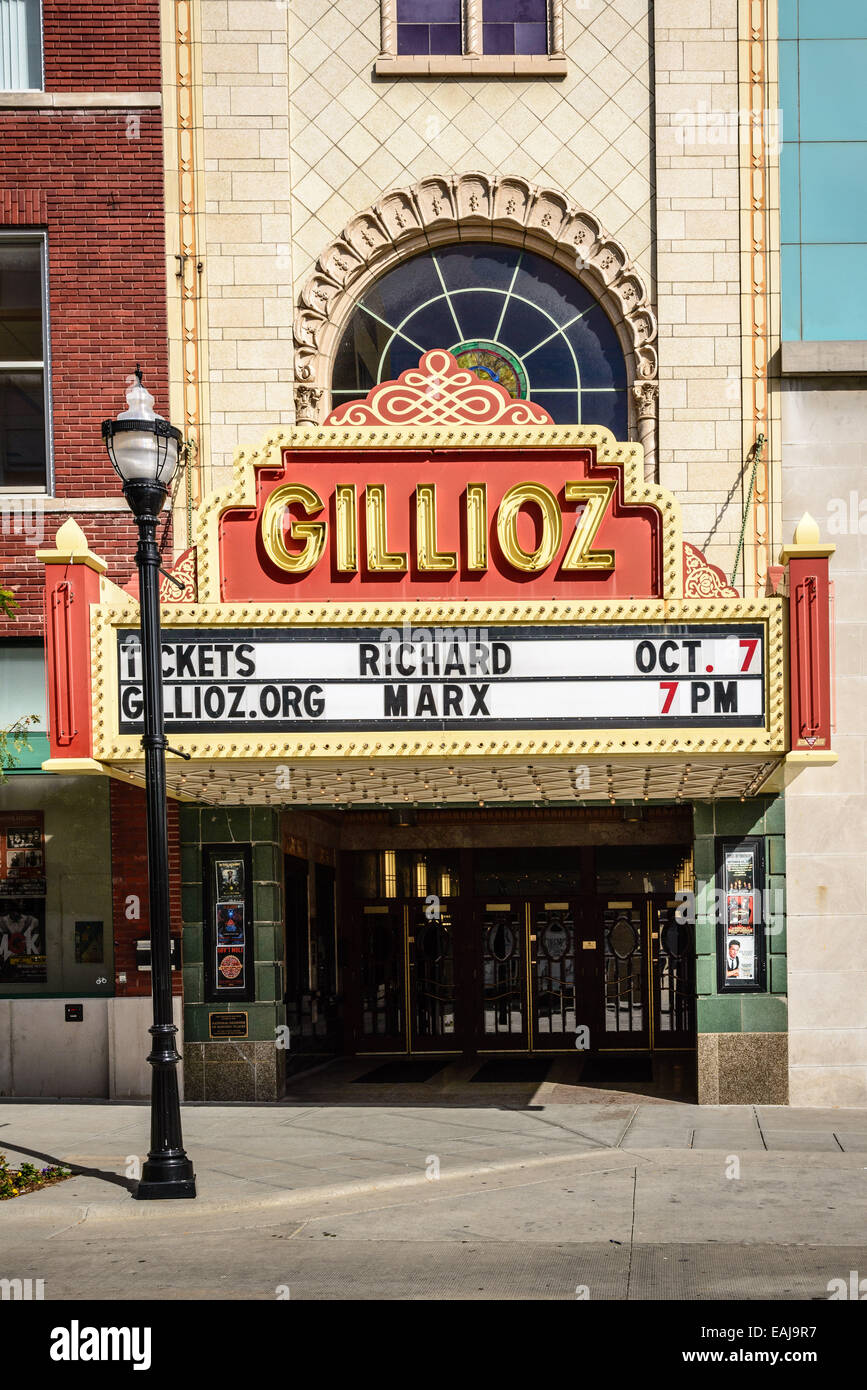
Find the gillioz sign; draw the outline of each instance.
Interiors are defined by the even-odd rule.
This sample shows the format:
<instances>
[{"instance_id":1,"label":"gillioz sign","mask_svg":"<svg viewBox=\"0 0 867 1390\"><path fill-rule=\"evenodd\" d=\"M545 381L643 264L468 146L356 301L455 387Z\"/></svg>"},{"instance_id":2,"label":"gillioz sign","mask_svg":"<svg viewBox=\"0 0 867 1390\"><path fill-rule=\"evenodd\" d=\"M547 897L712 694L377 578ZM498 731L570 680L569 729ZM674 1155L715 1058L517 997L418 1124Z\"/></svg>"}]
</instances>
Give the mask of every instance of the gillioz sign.
<instances>
[{"instance_id":1,"label":"gillioz sign","mask_svg":"<svg viewBox=\"0 0 867 1390\"><path fill-rule=\"evenodd\" d=\"M207 498L198 512L195 545L174 567L185 588L163 588L163 674L171 742L194 760L169 771L189 794L205 796L228 763L226 794L247 774L253 800L269 763L314 758L324 801L363 759L365 777L381 762L390 782L404 774L436 792L436 766L487 760L539 758L553 769L576 757L600 760L601 794L611 798L620 766L635 775L646 796L694 786L705 768L706 795L759 786L787 753L828 760L830 736L828 554L805 522L764 595L743 599L694 546L683 543L677 499L643 477L641 445L617 442L602 428L554 425L543 411L460 368L446 351L433 351L415 369L336 410L323 425L276 432L253 454L237 454L231 485ZM135 775L141 761L136 596L108 584L76 523L67 523L45 560L53 767Z\"/></svg>"}]
</instances>

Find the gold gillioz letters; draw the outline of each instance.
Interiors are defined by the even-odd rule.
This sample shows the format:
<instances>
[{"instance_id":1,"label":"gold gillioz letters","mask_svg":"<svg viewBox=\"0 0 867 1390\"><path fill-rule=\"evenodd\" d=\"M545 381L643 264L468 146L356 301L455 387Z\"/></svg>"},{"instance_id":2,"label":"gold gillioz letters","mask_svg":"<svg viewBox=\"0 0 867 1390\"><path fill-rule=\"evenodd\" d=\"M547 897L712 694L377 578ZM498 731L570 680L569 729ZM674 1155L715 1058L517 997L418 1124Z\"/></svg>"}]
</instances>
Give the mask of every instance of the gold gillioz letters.
<instances>
[{"instance_id":1,"label":"gold gillioz letters","mask_svg":"<svg viewBox=\"0 0 867 1390\"><path fill-rule=\"evenodd\" d=\"M504 494L497 511L496 524L499 544L509 564L519 571L538 572L553 564L563 539L563 517L555 494L541 483L527 482L514 485ZM320 562L325 550L328 526L326 520L300 520L290 515L284 528L287 509L294 505L312 517L326 508L316 491L299 482L278 486L265 503L261 524L264 549L277 567L294 574L308 573ZM565 483L564 493L567 503L584 503L561 567L563 571L614 569L615 557L611 550L593 550L593 543L614 494L615 481L595 480ZM389 550L387 531L387 485L370 483L365 487L366 555L368 569L373 572L405 572L409 566L406 552ZM421 483L415 488L416 558L419 571L455 572L459 564L455 553L438 550L436 484ZM334 535L336 566L339 571L352 574L358 570L358 494L355 484L337 484L334 496ZM468 569L481 572L488 568L488 513L487 484L469 482L464 493ZM530 503L539 509L542 536L535 551L524 551L517 538L518 514ZM286 539L304 542L299 551L289 550Z\"/></svg>"}]
</instances>

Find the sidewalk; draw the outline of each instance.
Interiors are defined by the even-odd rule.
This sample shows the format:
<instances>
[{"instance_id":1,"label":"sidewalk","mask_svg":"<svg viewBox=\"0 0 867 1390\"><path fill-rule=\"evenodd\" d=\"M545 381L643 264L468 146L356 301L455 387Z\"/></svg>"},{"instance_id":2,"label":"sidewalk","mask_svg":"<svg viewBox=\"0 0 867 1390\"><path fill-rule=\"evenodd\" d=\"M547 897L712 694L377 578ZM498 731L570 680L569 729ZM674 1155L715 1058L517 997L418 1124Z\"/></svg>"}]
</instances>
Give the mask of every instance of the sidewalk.
<instances>
[{"instance_id":1,"label":"sidewalk","mask_svg":"<svg viewBox=\"0 0 867 1390\"><path fill-rule=\"evenodd\" d=\"M185 1222L270 1209L277 1215L325 1201L418 1188L429 1192L433 1181L464 1184L531 1174L543 1179L549 1170L634 1168L638 1158L677 1156L688 1161L712 1156L715 1170L727 1154L759 1164L784 1159L783 1171L815 1169L832 1186L835 1173L863 1173L867 1159L867 1110L799 1110L782 1107L712 1107L616 1099L580 1105L524 1105L506 1100L478 1108L440 1104L417 1108L384 1096L382 1105L315 1104L184 1106L184 1143L196 1166L198 1198L183 1204ZM148 1106L0 1101L0 1150L10 1159L64 1164L74 1169L73 1180L0 1205L0 1224L6 1227L69 1221L175 1222L178 1203L133 1202L135 1163L144 1160L148 1142Z\"/></svg>"},{"instance_id":2,"label":"sidewalk","mask_svg":"<svg viewBox=\"0 0 867 1390\"><path fill-rule=\"evenodd\" d=\"M43 1279L46 1300L255 1300L637 1299L828 1299L832 1281L867 1276L867 1111L697 1106L617 1095L579 1104L538 1104L538 1091L517 1090L474 1106L441 1100L420 1107L384 1093L381 1101L264 1105L184 1106L184 1142L196 1168L199 1196L192 1202L136 1202L125 1170L147 1147L149 1113L147 1105L0 1102L0 1148L8 1157L74 1164L77 1176L55 1188L0 1203L1 1277Z\"/></svg>"}]
</instances>

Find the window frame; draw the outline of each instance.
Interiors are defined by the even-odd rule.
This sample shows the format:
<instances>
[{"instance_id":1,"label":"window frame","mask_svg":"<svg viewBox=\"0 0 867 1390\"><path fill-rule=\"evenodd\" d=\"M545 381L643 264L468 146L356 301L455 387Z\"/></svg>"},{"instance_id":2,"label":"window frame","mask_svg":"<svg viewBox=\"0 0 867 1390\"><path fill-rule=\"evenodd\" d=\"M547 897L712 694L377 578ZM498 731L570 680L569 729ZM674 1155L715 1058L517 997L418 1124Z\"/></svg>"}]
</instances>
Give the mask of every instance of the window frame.
<instances>
[{"instance_id":1,"label":"window frame","mask_svg":"<svg viewBox=\"0 0 867 1390\"><path fill-rule=\"evenodd\" d=\"M32 87L0 87L0 94L10 96L30 92L45 92L45 40L44 17L44 5L43 0L34 0L38 7L39 53L39 85Z\"/></svg>"},{"instance_id":2,"label":"window frame","mask_svg":"<svg viewBox=\"0 0 867 1390\"><path fill-rule=\"evenodd\" d=\"M564 46L564 0L547 0L548 51L544 54L484 54L482 32L483 0L461 0L462 54L399 55L397 51L397 0L380 0L381 32L381 50L374 64L375 76L381 78L413 76L511 77L530 78L564 78L568 69Z\"/></svg>"},{"instance_id":3,"label":"window frame","mask_svg":"<svg viewBox=\"0 0 867 1390\"><path fill-rule=\"evenodd\" d=\"M45 475L42 487L8 485L0 482L0 496L53 496L53 437L50 381L51 377L50 356L50 345L48 235L46 230L22 231L0 227L0 248L9 245L40 245L40 259L43 358L40 363L35 360L16 362L0 359L0 371L14 370L29 371L41 370L43 375L44 426L45 433Z\"/></svg>"}]
</instances>

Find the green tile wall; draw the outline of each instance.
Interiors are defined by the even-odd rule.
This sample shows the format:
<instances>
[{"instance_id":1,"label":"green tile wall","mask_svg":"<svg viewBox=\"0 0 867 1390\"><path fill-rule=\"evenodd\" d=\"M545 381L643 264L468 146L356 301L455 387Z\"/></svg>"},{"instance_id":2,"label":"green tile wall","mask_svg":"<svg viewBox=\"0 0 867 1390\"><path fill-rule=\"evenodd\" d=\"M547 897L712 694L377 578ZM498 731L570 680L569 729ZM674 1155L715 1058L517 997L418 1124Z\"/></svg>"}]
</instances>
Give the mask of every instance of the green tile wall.
<instances>
[{"instance_id":1,"label":"green tile wall","mask_svg":"<svg viewBox=\"0 0 867 1390\"><path fill-rule=\"evenodd\" d=\"M242 1009L248 1012L249 1039L253 1041L274 1041L276 1027L285 1022L285 1006L283 1001L281 844L279 814L267 808L218 808L185 804L179 810L181 852L184 967L185 1036L190 1042L209 1041L209 1013ZM254 955L255 1002L239 1004L204 1003L202 845L231 842L252 845L253 883L253 919L251 937Z\"/></svg>"},{"instance_id":2,"label":"green tile wall","mask_svg":"<svg viewBox=\"0 0 867 1390\"><path fill-rule=\"evenodd\" d=\"M698 1033L783 1032L787 1030L785 889L785 805L782 797L759 797L744 801L701 802L694 805L694 862L696 886L697 1023ZM768 960L766 993L717 994L716 929L713 918L717 837L744 837L749 835L762 836L765 842L766 888L772 890L770 924L767 936Z\"/></svg>"}]
</instances>

